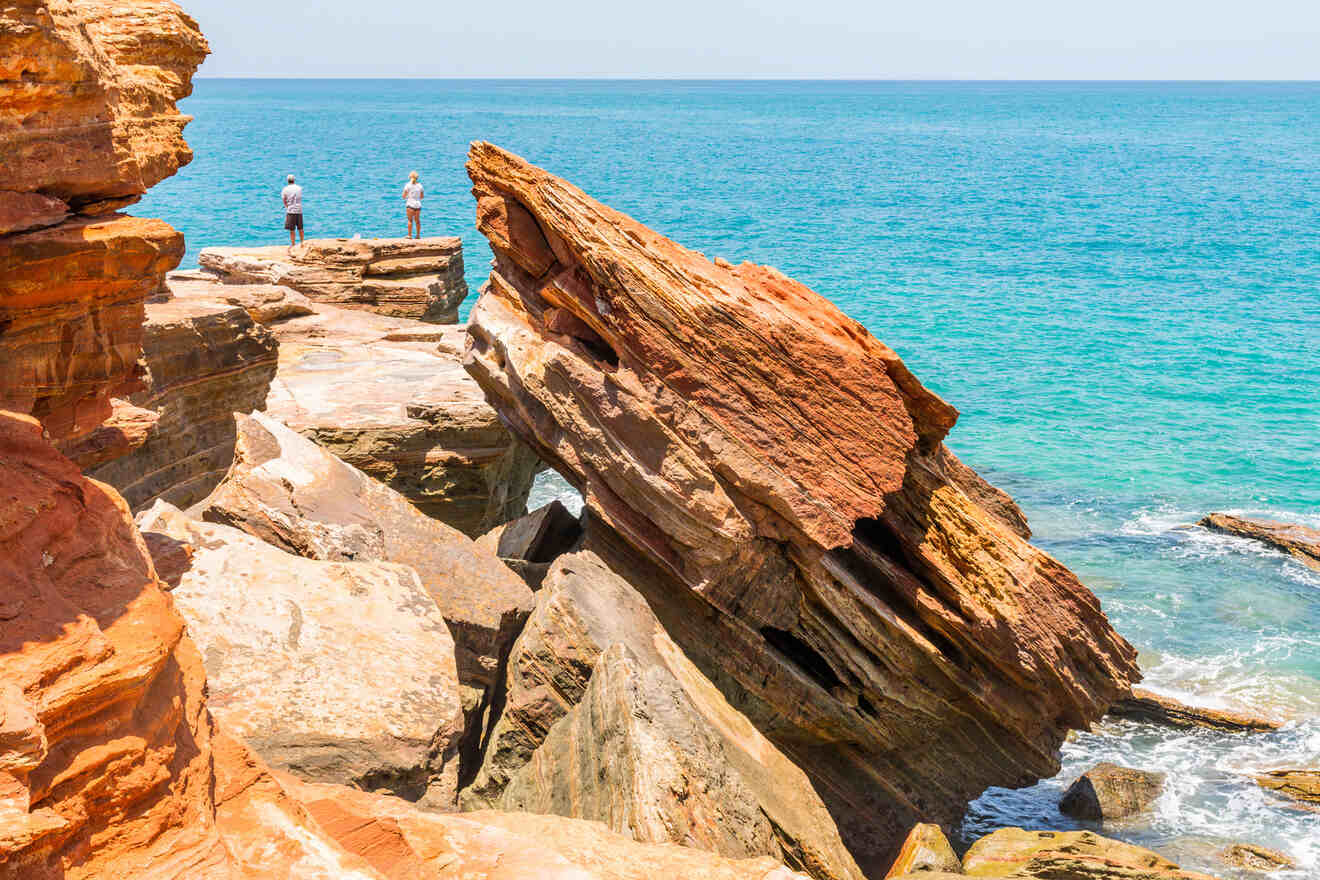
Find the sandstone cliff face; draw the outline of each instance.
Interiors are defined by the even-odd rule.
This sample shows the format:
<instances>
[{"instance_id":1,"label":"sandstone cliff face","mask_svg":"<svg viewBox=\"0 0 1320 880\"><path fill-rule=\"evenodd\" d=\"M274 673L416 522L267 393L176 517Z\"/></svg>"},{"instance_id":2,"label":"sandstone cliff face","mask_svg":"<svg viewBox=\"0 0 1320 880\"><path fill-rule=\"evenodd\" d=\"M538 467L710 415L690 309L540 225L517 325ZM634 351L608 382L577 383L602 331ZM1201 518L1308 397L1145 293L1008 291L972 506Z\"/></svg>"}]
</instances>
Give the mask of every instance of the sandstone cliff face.
<instances>
[{"instance_id":1,"label":"sandstone cliff face","mask_svg":"<svg viewBox=\"0 0 1320 880\"><path fill-rule=\"evenodd\" d=\"M174 103L191 93L191 76L209 50L195 22L170 0L142 0L128 4L97 0L17 0L0 9L0 154L0 234L57 222L69 211L95 216L136 201L146 190L191 160L191 153L180 134L190 118L179 113Z\"/></svg>"},{"instance_id":2,"label":"sandstone cliff face","mask_svg":"<svg viewBox=\"0 0 1320 880\"><path fill-rule=\"evenodd\" d=\"M758 726L811 775L864 871L884 873L915 821L954 822L969 799L990 785L1021 785L1056 772L1064 733L1095 721L1137 675L1134 650L1110 628L1095 598L1062 565L1024 542L1018 528L965 492L940 443L957 418L955 410L923 387L893 352L805 287L766 267L706 261L511 154L478 142L469 155L479 225L496 254L489 287L473 312L466 365L511 428L582 491L593 520L593 547L647 596L672 637Z\"/></svg>"},{"instance_id":3,"label":"sandstone cliff face","mask_svg":"<svg viewBox=\"0 0 1320 880\"><path fill-rule=\"evenodd\" d=\"M278 363L278 344L270 332L251 318L245 309L202 297L182 296L147 304L142 356L146 367L145 389L129 398L132 404L155 413L158 419L139 448L90 471L90 475L117 488L135 511L159 499L186 508L206 496L224 476L233 458L235 435L233 413L263 409Z\"/></svg>"},{"instance_id":4,"label":"sandstone cliff face","mask_svg":"<svg viewBox=\"0 0 1320 880\"><path fill-rule=\"evenodd\" d=\"M200 267L230 284L263 284L284 286L304 294L314 301L431 323L452 324L458 321L458 308L469 292L464 277L460 238L452 237L421 239L312 239L291 249L283 246L247 248L208 247L199 256Z\"/></svg>"}]
</instances>

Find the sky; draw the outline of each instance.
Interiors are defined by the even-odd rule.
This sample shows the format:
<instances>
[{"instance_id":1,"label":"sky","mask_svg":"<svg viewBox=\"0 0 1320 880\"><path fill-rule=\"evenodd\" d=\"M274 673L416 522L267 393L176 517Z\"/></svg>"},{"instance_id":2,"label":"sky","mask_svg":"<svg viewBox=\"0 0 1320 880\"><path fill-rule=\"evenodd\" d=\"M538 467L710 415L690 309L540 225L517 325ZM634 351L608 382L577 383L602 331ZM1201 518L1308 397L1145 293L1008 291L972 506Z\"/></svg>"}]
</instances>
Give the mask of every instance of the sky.
<instances>
[{"instance_id":1,"label":"sky","mask_svg":"<svg viewBox=\"0 0 1320 880\"><path fill-rule=\"evenodd\" d=\"M1064 0L936 0L892 2L853 0L509 0L482 2L323 0L309 4L263 0L179 0L208 34L214 53L200 72L204 76L366 77L603 77L973 79L1320 79L1320 0L1107 0L1087 3Z\"/></svg>"}]
</instances>

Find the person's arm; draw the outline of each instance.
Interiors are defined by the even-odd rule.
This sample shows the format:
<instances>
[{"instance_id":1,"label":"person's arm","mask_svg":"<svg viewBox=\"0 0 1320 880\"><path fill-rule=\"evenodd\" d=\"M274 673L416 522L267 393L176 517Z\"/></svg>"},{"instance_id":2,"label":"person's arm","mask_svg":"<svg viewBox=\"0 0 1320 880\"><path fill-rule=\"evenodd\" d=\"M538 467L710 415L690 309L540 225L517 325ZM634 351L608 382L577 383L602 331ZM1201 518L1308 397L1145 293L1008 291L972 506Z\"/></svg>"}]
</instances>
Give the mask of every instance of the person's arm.
<instances>
[{"instance_id":1,"label":"person's arm","mask_svg":"<svg viewBox=\"0 0 1320 880\"><path fill-rule=\"evenodd\" d=\"M425 198L425 194L424 189L419 183L418 190L418 197L419 201Z\"/></svg>"}]
</instances>

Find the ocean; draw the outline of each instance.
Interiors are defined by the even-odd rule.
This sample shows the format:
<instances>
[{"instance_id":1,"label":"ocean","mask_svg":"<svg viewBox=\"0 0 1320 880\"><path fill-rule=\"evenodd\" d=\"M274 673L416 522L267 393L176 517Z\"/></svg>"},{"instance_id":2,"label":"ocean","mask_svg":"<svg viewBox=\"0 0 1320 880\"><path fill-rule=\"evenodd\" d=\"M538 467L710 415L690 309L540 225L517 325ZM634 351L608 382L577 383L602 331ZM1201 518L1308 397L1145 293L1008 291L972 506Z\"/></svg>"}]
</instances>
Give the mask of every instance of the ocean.
<instances>
[{"instance_id":1,"label":"ocean","mask_svg":"<svg viewBox=\"0 0 1320 880\"><path fill-rule=\"evenodd\" d=\"M1058 795L1081 770L1102 758L1170 774L1153 816L1103 831L1160 850L1185 866L1234 877L1214 855L1230 839L1289 852L1301 868L1275 877L1320 877L1320 814L1291 807L1252 784L1251 770L1320 765L1320 573L1253 543L1188 527L1210 510L1262 515L1320 527L1320 84L302 80L199 80L184 109L197 117L186 132L197 159L130 210L166 219L187 234L189 266L203 246L283 242L279 192L289 172L303 184L308 236L403 235L405 223L399 192L412 169L426 186L424 233L462 235L472 305L490 254L476 230L463 164L468 142L485 139L522 154L685 245L725 259L771 264L815 288L900 353L913 372L962 412L948 443L961 457L1017 499L1029 517L1037 543L1074 570L1096 592L1117 628L1140 649L1148 686L1191 701L1240 707L1289 719L1284 731L1246 738L1109 721L1065 744L1063 773L1024 791L991 790L973 805L961 833L966 840L1005 824L1052 829L1083 827L1057 813ZM548 476L537 486L536 500L573 494L563 481Z\"/></svg>"}]
</instances>

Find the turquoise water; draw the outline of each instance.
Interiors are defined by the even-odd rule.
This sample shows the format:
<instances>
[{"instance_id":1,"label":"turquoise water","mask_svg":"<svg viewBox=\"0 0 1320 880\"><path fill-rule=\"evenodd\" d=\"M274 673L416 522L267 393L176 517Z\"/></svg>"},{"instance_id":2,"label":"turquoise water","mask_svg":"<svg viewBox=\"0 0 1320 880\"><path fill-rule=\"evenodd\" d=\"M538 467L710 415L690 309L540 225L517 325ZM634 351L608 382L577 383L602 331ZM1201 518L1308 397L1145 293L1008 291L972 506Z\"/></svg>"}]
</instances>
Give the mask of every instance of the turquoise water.
<instances>
[{"instance_id":1,"label":"turquoise water","mask_svg":"<svg viewBox=\"0 0 1320 880\"><path fill-rule=\"evenodd\" d=\"M473 206L461 165L470 139L491 139L565 176L607 203L712 256L773 264L830 298L897 350L920 377L963 412L949 445L1023 504L1041 545L1081 575L1141 654L1150 684L1183 696L1252 708L1294 720L1288 730L1266 737L1183 736L1120 723L1071 741L1060 778L1021 792L990 792L973 807L967 834L1008 822L1048 827L1068 825L1052 808L1060 787L1099 757L1170 771L1173 782L1152 821L1109 831L1178 852L1186 864L1219 871L1210 844L1228 836L1286 849L1304 864L1297 876L1320 876L1320 814L1299 812L1257 791L1243 774L1258 767L1320 764L1320 573L1243 541L1181 528L1211 509L1263 514L1320 526L1320 84L1092 84L302 81L209 81L186 102L196 162L154 190L136 212L162 216L187 233L190 262L202 245L281 242L279 190L290 170L303 182L309 236L403 234L399 191L408 171L418 169L427 188L426 232L464 236L470 287L479 287L489 252L472 227ZM552 480L539 487L540 496L568 491Z\"/></svg>"}]
</instances>

